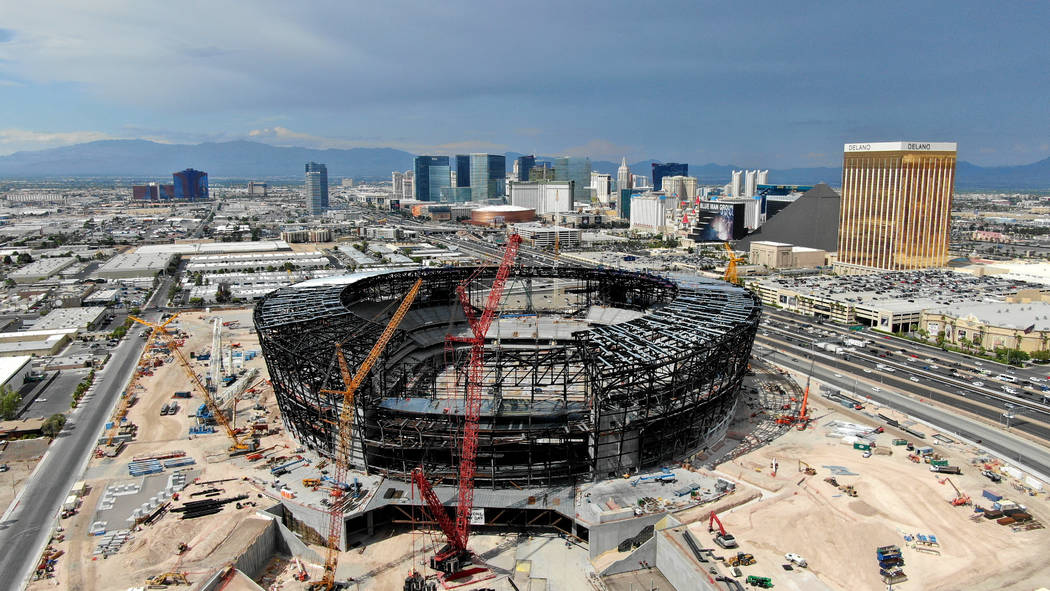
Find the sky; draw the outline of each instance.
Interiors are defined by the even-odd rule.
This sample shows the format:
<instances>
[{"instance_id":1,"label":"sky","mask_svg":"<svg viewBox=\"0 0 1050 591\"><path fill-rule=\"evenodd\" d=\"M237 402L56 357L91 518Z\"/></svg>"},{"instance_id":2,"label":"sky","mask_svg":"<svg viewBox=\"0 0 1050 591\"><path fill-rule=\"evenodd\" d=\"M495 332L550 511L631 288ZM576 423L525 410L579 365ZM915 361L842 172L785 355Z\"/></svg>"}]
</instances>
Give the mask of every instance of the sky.
<instances>
[{"instance_id":1,"label":"sky","mask_svg":"<svg viewBox=\"0 0 1050 591\"><path fill-rule=\"evenodd\" d=\"M841 164L842 143L897 140L958 141L960 159L983 165L1027 164L1050 156L1050 3L968 1L794 2L619 1L442 2L362 1L85 1L24 2L0 0L0 154L106 139L138 138L179 144L247 139L278 145L322 148L393 147L416 153L517 152L636 161L647 159L776 168Z\"/></svg>"}]
</instances>

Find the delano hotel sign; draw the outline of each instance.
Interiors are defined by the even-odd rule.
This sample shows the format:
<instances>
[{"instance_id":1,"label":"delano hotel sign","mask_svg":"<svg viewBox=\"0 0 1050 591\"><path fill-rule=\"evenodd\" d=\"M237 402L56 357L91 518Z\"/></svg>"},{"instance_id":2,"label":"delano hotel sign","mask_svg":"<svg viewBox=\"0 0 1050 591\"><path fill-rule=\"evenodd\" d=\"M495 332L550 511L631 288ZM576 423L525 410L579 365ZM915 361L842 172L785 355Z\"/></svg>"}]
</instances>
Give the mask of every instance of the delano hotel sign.
<instances>
[{"instance_id":1,"label":"delano hotel sign","mask_svg":"<svg viewBox=\"0 0 1050 591\"><path fill-rule=\"evenodd\" d=\"M855 143L844 144L844 153L869 152L906 151L929 152L953 152L957 151L957 144L954 142L922 142L903 141L897 142Z\"/></svg>"}]
</instances>

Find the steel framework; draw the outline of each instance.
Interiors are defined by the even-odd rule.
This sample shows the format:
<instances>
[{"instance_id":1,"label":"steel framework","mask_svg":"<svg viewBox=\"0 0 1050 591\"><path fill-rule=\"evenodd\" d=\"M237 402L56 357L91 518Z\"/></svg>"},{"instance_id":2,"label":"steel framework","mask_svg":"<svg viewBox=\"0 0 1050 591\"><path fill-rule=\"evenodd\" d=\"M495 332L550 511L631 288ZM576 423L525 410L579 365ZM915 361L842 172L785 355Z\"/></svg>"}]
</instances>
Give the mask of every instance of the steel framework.
<instances>
[{"instance_id":1,"label":"steel framework","mask_svg":"<svg viewBox=\"0 0 1050 591\"><path fill-rule=\"evenodd\" d=\"M749 291L717 281L675 279L610 269L518 266L510 274L515 285L531 285L558 280L559 290L570 296L559 309L536 312L531 306L536 294L504 303L502 316L487 336L485 366L480 381L486 387L479 413L475 483L477 487L542 486L603 478L679 460L702 449L708 439L725 426L737 403L737 391L746 369L760 314L758 299ZM281 289L266 297L255 309L255 324L287 429L304 444L332 457L342 400L323 391L338 389L341 379L334 352L340 343L350 366L359 365L389 319L391 303L399 299L418 276L424 279L416 303L357 392L351 466L409 481L412 469L422 464L429 479L456 484L465 409L462 401L471 347L459 342L446 349L446 335L472 335L456 294L456 285L477 272L479 280L472 283L471 301L482 303L495 276L496 268L455 267L406 272L368 272ZM514 316L529 316L516 325Z\"/></svg>"}]
</instances>

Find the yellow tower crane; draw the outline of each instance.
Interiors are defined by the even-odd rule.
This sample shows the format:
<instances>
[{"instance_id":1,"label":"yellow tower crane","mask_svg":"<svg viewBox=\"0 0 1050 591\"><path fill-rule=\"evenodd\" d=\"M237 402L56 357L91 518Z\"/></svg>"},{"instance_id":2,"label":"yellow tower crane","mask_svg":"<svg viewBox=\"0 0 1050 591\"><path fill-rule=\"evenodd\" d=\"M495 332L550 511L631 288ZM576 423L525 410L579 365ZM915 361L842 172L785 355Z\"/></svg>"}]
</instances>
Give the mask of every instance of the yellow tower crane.
<instances>
[{"instance_id":1,"label":"yellow tower crane","mask_svg":"<svg viewBox=\"0 0 1050 591\"><path fill-rule=\"evenodd\" d=\"M737 256L727 242L724 245L728 258L729 262L728 262L724 276L725 281L738 285L740 284L740 280L738 276L737 265L745 259Z\"/></svg>"},{"instance_id":2,"label":"yellow tower crane","mask_svg":"<svg viewBox=\"0 0 1050 591\"><path fill-rule=\"evenodd\" d=\"M351 451L351 441L354 413L354 402L356 392L384 350L418 294L423 282L419 277L411 287L379 338L355 374L351 375L340 344L336 344L336 354L345 388L344 390L321 390L325 393L342 396L342 404L337 428L338 432L335 453L335 473L331 494L333 498L330 505L329 514L326 562L322 579L309 586L312 591L328 591L336 587L335 574L339 556L339 543L341 536L343 510L341 500L345 485L344 481Z\"/></svg>"},{"instance_id":3,"label":"yellow tower crane","mask_svg":"<svg viewBox=\"0 0 1050 591\"><path fill-rule=\"evenodd\" d=\"M212 397L210 393L197 375L172 336L165 327L179 315L175 314L164 323L159 325L133 316L128 316L134 321L152 328L155 336L161 337L169 347L178 363L188 376L193 387L202 398L215 420L223 429L231 442L230 453L253 451L256 445L254 434L250 431L242 434L238 434Z\"/></svg>"}]
</instances>

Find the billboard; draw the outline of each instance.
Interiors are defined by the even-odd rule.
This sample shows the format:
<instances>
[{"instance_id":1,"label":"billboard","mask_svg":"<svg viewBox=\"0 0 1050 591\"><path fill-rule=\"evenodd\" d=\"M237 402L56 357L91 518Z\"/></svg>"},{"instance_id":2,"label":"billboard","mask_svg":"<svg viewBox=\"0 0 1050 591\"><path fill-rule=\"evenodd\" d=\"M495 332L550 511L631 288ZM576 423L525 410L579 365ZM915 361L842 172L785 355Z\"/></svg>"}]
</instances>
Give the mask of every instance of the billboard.
<instances>
[{"instance_id":1,"label":"billboard","mask_svg":"<svg viewBox=\"0 0 1050 591\"><path fill-rule=\"evenodd\" d=\"M696 242L722 242L741 239L746 235L745 222L745 202L701 201L697 216L697 223L690 237Z\"/></svg>"}]
</instances>

